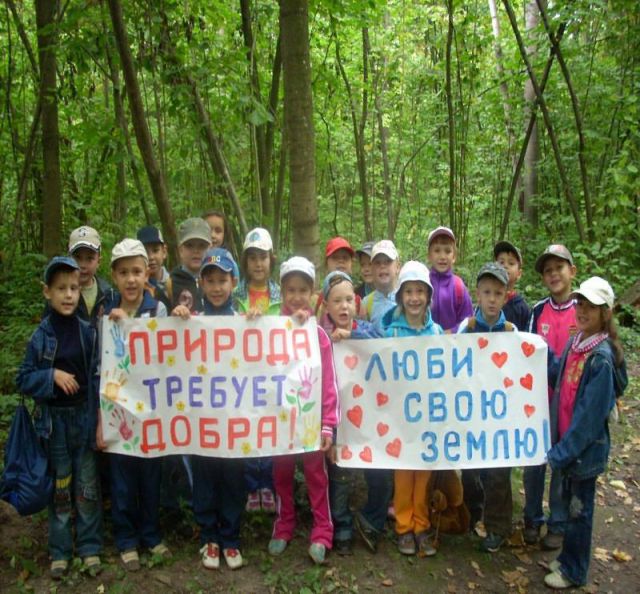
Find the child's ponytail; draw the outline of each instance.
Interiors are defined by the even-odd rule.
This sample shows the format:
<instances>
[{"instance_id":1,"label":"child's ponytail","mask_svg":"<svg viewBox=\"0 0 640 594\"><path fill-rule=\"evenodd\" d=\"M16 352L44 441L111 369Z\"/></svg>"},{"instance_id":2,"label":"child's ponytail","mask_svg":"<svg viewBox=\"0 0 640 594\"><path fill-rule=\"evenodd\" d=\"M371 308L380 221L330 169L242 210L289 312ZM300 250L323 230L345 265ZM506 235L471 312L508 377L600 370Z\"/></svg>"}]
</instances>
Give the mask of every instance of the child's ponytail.
<instances>
[{"instance_id":1,"label":"child's ponytail","mask_svg":"<svg viewBox=\"0 0 640 594\"><path fill-rule=\"evenodd\" d=\"M620 367L624 360L624 354L622 344L619 337L616 322L612 312L609 309L609 315L604 322L604 331L608 333L610 342L613 352L616 366Z\"/></svg>"}]
</instances>

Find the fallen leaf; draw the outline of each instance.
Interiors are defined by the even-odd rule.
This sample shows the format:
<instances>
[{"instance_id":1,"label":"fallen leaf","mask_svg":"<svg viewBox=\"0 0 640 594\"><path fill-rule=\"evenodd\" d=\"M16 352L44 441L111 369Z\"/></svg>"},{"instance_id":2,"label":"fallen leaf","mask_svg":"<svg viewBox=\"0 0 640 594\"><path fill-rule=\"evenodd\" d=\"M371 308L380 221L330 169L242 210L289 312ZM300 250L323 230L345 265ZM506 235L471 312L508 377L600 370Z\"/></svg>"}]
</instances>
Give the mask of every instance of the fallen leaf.
<instances>
[{"instance_id":1,"label":"fallen leaf","mask_svg":"<svg viewBox=\"0 0 640 594\"><path fill-rule=\"evenodd\" d=\"M600 547L596 547L594 550L593 557L598 560L605 562L609 562L610 560L609 550Z\"/></svg>"},{"instance_id":2,"label":"fallen leaf","mask_svg":"<svg viewBox=\"0 0 640 594\"><path fill-rule=\"evenodd\" d=\"M619 562L627 562L631 560L632 560L632 556L629 554L616 548L613 552L612 555L615 560Z\"/></svg>"},{"instance_id":3,"label":"fallen leaf","mask_svg":"<svg viewBox=\"0 0 640 594\"><path fill-rule=\"evenodd\" d=\"M456 591L456 587L453 583L449 583L447 588L447 592L450 594L456 594L457 590Z\"/></svg>"},{"instance_id":4,"label":"fallen leaf","mask_svg":"<svg viewBox=\"0 0 640 594\"><path fill-rule=\"evenodd\" d=\"M518 559L520 561L528 565L532 565L533 564L533 560L531 558L527 553L523 552L514 552L514 554Z\"/></svg>"},{"instance_id":5,"label":"fallen leaf","mask_svg":"<svg viewBox=\"0 0 640 594\"><path fill-rule=\"evenodd\" d=\"M468 581L467 586L468 589L474 591L477 587L479 585L473 582L469 582Z\"/></svg>"},{"instance_id":6,"label":"fallen leaf","mask_svg":"<svg viewBox=\"0 0 640 594\"><path fill-rule=\"evenodd\" d=\"M610 482L609 480L609 485L615 488L615 489L619 489L626 490L626 484L621 480L611 480Z\"/></svg>"},{"instance_id":7,"label":"fallen leaf","mask_svg":"<svg viewBox=\"0 0 640 594\"><path fill-rule=\"evenodd\" d=\"M449 576L454 577L455 575L455 574L452 568L446 568L446 571Z\"/></svg>"},{"instance_id":8,"label":"fallen leaf","mask_svg":"<svg viewBox=\"0 0 640 594\"><path fill-rule=\"evenodd\" d=\"M394 585L394 583L392 579L390 578L385 578L381 583L382 585L386 587L390 587Z\"/></svg>"},{"instance_id":9,"label":"fallen leaf","mask_svg":"<svg viewBox=\"0 0 640 594\"><path fill-rule=\"evenodd\" d=\"M476 561L471 561L470 563L473 568L474 569L477 576L478 577L483 578L485 577Z\"/></svg>"},{"instance_id":10,"label":"fallen leaf","mask_svg":"<svg viewBox=\"0 0 640 594\"><path fill-rule=\"evenodd\" d=\"M523 530L519 529L512 533L507 542L509 546L514 547L523 547L525 544L522 531Z\"/></svg>"},{"instance_id":11,"label":"fallen leaf","mask_svg":"<svg viewBox=\"0 0 640 594\"><path fill-rule=\"evenodd\" d=\"M608 517L610 518L605 519L605 524L610 524L612 523L614 519L613 516Z\"/></svg>"}]
</instances>

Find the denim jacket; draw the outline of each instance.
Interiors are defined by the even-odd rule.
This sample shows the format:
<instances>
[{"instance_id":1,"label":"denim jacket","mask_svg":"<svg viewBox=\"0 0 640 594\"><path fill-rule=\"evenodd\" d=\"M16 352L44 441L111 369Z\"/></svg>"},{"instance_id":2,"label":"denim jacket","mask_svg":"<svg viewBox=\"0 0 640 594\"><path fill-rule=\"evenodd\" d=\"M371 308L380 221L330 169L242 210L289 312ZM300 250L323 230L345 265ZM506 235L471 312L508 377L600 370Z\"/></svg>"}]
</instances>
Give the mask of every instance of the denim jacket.
<instances>
[{"instance_id":1,"label":"denim jacket","mask_svg":"<svg viewBox=\"0 0 640 594\"><path fill-rule=\"evenodd\" d=\"M20 392L33 398L36 405L33 416L34 428L39 436L47 440L51 435L52 426L49 403L55 398L54 383L54 363L58 342L49 317L46 316L31 336L24 359L17 374L16 383ZM86 321L79 319L80 327L80 338L88 379L87 397L88 407L86 438L91 447L95 447L99 381L98 370L99 355L96 329Z\"/></svg>"},{"instance_id":2,"label":"denim jacket","mask_svg":"<svg viewBox=\"0 0 640 594\"><path fill-rule=\"evenodd\" d=\"M627 384L626 368L624 364L617 368L609 341L605 340L596 347L586 359L578 388L570 427L559 441L557 427L560 389L567 357L571 343L570 339L560 360L550 367L551 377L556 376L555 387L551 402L550 417L553 447L548 453L547 458L552 468L560 470L572 478L580 480L597 476L605 471L610 447L610 436L608 422L609 415L615 405L616 397L622 394Z\"/></svg>"}]
</instances>

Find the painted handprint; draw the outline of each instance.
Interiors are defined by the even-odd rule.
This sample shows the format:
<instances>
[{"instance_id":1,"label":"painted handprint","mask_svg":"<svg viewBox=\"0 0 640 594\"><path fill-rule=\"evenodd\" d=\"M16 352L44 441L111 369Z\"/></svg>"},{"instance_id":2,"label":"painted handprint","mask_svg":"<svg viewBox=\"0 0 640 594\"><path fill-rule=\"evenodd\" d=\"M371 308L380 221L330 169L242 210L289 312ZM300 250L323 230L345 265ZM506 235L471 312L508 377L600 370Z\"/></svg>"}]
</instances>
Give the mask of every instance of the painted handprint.
<instances>
[{"instance_id":1,"label":"painted handprint","mask_svg":"<svg viewBox=\"0 0 640 594\"><path fill-rule=\"evenodd\" d=\"M136 449L140 439L139 435L134 437L134 432L133 428L136 423L135 419L131 419L130 424L127 418L127 414L123 409L115 408L111 413L111 417L109 421L109 425L117 430L120 436L125 443L122 444L123 449L130 451Z\"/></svg>"},{"instance_id":2,"label":"painted handprint","mask_svg":"<svg viewBox=\"0 0 640 594\"><path fill-rule=\"evenodd\" d=\"M304 451L308 451L317 449L317 446L319 434L319 423L316 415L306 415L303 421L304 425L304 432L301 440Z\"/></svg>"},{"instance_id":3,"label":"painted handprint","mask_svg":"<svg viewBox=\"0 0 640 594\"><path fill-rule=\"evenodd\" d=\"M113 402L125 402L128 400L124 397L120 397L120 390L127 382L126 376L122 372L115 370L111 370L106 372L105 376L106 380L105 386L102 395L107 399Z\"/></svg>"},{"instance_id":4,"label":"painted handprint","mask_svg":"<svg viewBox=\"0 0 640 594\"><path fill-rule=\"evenodd\" d=\"M301 415L310 411L315 405L315 401L309 402L302 404L302 400L308 400L311 396L313 385L317 382L318 378L312 378L312 368L304 366L298 373L299 380L301 385L297 390L291 389L286 396L288 402L293 405L297 405L298 413Z\"/></svg>"},{"instance_id":5,"label":"painted handprint","mask_svg":"<svg viewBox=\"0 0 640 594\"><path fill-rule=\"evenodd\" d=\"M111 327L110 333L114 343L115 351L115 357L120 358L124 357L125 353L125 347L124 338L122 334L122 331L119 325L114 323Z\"/></svg>"}]
</instances>

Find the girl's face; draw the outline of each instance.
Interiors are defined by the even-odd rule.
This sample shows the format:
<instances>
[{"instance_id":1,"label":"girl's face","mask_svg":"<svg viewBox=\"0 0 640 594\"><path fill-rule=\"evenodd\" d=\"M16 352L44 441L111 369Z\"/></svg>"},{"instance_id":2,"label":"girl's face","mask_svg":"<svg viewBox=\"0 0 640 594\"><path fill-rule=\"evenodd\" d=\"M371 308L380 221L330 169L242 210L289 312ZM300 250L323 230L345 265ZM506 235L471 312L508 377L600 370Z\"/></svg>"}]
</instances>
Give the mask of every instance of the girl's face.
<instances>
[{"instance_id":1,"label":"girl's face","mask_svg":"<svg viewBox=\"0 0 640 594\"><path fill-rule=\"evenodd\" d=\"M356 313L355 295L353 286L350 282L344 281L334 286L330 291L326 300L326 310L329 315L338 328L351 330L351 325Z\"/></svg>"},{"instance_id":2,"label":"girl's face","mask_svg":"<svg viewBox=\"0 0 640 594\"><path fill-rule=\"evenodd\" d=\"M418 281L408 281L402 284L401 295L402 304L407 320L410 324L424 324L426 313L430 298L430 292L428 287L425 283Z\"/></svg>"},{"instance_id":3,"label":"girl's face","mask_svg":"<svg viewBox=\"0 0 640 594\"><path fill-rule=\"evenodd\" d=\"M603 330L605 321L610 314L610 310L602 306L594 305L583 297L578 295L576 309L576 323L578 330L583 332L583 337L586 338Z\"/></svg>"},{"instance_id":4,"label":"girl's face","mask_svg":"<svg viewBox=\"0 0 640 594\"><path fill-rule=\"evenodd\" d=\"M313 291L313 286L311 280L307 277L299 273L291 273L282 279L281 287L282 301L284 306L293 312L310 308Z\"/></svg>"},{"instance_id":5,"label":"girl's face","mask_svg":"<svg viewBox=\"0 0 640 594\"><path fill-rule=\"evenodd\" d=\"M366 254L360 254L359 257L360 270L361 276L364 282L370 285L373 283L373 274L371 262L371 258Z\"/></svg>"},{"instance_id":6,"label":"girl's face","mask_svg":"<svg viewBox=\"0 0 640 594\"><path fill-rule=\"evenodd\" d=\"M222 217L215 215L211 215L205 218L211 229L211 247L222 247L225 239L224 234L224 221Z\"/></svg>"},{"instance_id":7,"label":"girl's face","mask_svg":"<svg viewBox=\"0 0 640 594\"><path fill-rule=\"evenodd\" d=\"M249 282L258 285L266 285L270 275L270 254L266 251L254 248L250 248L247 252L246 257L246 271Z\"/></svg>"},{"instance_id":8,"label":"girl's face","mask_svg":"<svg viewBox=\"0 0 640 594\"><path fill-rule=\"evenodd\" d=\"M337 270L344 272L350 275L352 274L352 264L353 258L351 254L347 249L342 248L337 250L328 257L327 256L326 263L327 273Z\"/></svg>"}]
</instances>

